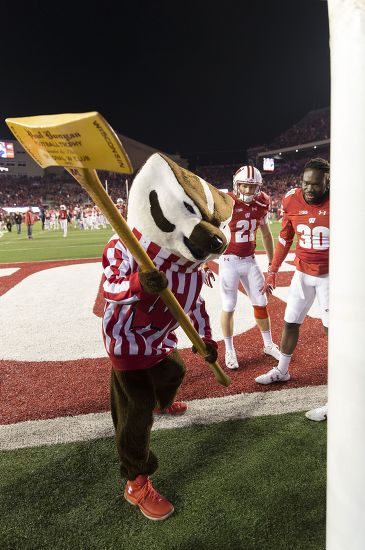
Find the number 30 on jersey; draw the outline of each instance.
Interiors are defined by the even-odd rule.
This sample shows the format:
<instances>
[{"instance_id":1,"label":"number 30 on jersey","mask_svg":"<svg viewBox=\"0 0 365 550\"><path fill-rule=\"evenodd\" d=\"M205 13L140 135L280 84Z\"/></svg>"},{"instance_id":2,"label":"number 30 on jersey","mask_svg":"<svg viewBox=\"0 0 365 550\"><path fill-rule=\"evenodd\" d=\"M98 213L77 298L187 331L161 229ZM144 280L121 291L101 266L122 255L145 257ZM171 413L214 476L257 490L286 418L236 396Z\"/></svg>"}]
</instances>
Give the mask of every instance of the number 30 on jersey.
<instances>
[{"instance_id":1,"label":"number 30 on jersey","mask_svg":"<svg viewBox=\"0 0 365 550\"><path fill-rule=\"evenodd\" d=\"M329 228L322 226L318 226L312 228L304 224L299 224L297 227L297 233L300 234L299 245L301 248L308 249L321 250L325 250L329 248Z\"/></svg>"}]
</instances>

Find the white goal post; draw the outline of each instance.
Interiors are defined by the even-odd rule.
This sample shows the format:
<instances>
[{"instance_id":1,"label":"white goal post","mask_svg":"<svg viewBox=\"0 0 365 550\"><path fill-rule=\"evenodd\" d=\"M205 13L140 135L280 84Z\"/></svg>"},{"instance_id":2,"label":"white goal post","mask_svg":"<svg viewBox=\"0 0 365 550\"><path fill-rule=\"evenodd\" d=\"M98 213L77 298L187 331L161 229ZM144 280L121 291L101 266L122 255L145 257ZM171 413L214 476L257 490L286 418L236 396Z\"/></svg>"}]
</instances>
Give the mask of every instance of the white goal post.
<instances>
[{"instance_id":1,"label":"white goal post","mask_svg":"<svg viewBox=\"0 0 365 550\"><path fill-rule=\"evenodd\" d=\"M365 260L363 231L365 224L365 14L365 0L328 0L331 66L331 218L329 372L328 392L329 398L327 474L327 550L365 550Z\"/></svg>"}]
</instances>

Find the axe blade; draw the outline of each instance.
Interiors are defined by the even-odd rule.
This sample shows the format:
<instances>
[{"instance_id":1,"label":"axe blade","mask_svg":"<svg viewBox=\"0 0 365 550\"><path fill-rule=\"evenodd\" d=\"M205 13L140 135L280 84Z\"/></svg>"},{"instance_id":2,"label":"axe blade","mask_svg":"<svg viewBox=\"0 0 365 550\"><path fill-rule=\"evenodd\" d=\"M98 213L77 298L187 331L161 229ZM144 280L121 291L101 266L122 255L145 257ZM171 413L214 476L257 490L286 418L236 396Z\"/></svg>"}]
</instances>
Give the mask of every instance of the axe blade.
<instances>
[{"instance_id":1,"label":"axe blade","mask_svg":"<svg viewBox=\"0 0 365 550\"><path fill-rule=\"evenodd\" d=\"M17 118L7 118L6 122L15 137L33 159L43 168L51 166L61 166L66 168L89 169L103 170L128 174L133 172L132 166L127 154L117 135L104 118L97 112L86 112L88 113L70 114L46 115Z\"/></svg>"}]
</instances>

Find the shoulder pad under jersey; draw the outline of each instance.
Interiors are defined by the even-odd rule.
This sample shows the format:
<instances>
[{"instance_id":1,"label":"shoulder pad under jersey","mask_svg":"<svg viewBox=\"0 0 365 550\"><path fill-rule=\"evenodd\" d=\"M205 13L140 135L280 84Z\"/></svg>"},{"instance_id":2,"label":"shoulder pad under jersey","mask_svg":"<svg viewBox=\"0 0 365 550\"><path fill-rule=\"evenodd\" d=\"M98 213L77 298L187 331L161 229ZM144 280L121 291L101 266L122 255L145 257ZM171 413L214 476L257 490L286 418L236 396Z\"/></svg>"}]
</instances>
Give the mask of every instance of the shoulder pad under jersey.
<instances>
[{"instance_id":1,"label":"shoulder pad under jersey","mask_svg":"<svg viewBox=\"0 0 365 550\"><path fill-rule=\"evenodd\" d=\"M282 206L281 204L282 209L286 211L290 208L290 204L293 204L293 200L295 203L295 198L298 197L298 194L301 193L301 188L294 188L290 190L289 190L283 198L282 201Z\"/></svg>"},{"instance_id":2,"label":"shoulder pad under jersey","mask_svg":"<svg viewBox=\"0 0 365 550\"><path fill-rule=\"evenodd\" d=\"M262 192L259 193L259 194L254 200L259 206L268 207L270 203L270 199L269 197L266 193Z\"/></svg>"},{"instance_id":3,"label":"shoulder pad under jersey","mask_svg":"<svg viewBox=\"0 0 365 550\"><path fill-rule=\"evenodd\" d=\"M292 188L294 189L291 189L285 194L284 199L294 194L295 194L295 193L297 189L296 188Z\"/></svg>"}]
</instances>

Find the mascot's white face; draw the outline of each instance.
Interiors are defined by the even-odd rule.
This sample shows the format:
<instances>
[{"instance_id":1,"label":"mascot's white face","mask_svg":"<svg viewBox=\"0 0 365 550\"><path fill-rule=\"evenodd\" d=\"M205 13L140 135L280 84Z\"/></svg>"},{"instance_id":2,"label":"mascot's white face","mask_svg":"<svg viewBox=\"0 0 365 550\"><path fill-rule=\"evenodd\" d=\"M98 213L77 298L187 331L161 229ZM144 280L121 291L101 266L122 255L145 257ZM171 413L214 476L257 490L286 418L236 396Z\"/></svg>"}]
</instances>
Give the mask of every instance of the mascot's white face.
<instances>
[{"instance_id":1,"label":"mascot's white face","mask_svg":"<svg viewBox=\"0 0 365 550\"><path fill-rule=\"evenodd\" d=\"M204 262L216 258L224 252L230 240L229 222L232 216L233 200L227 195L219 191L199 177L181 167L164 155L156 153L149 158L135 178L130 192L128 204L128 223L129 227L138 229L141 233L163 248L169 250L178 256L194 262Z\"/></svg>"}]
</instances>

